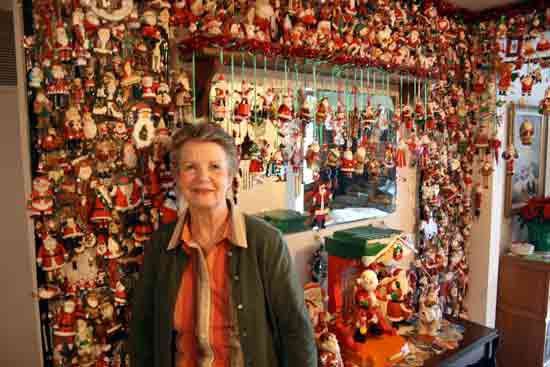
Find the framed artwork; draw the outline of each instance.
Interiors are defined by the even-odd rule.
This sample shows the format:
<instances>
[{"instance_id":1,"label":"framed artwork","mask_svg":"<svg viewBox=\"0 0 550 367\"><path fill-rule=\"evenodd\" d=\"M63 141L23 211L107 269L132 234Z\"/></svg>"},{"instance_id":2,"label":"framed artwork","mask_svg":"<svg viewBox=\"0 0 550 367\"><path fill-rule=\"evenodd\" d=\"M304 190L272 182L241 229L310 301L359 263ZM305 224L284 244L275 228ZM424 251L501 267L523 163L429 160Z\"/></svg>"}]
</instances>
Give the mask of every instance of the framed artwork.
<instances>
[{"instance_id":1,"label":"framed artwork","mask_svg":"<svg viewBox=\"0 0 550 367\"><path fill-rule=\"evenodd\" d=\"M520 38L507 38L506 56L511 57L513 57L518 56L522 46L522 39Z\"/></svg>"},{"instance_id":2,"label":"framed artwork","mask_svg":"<svg viewBox=\"0 0 550 367\"><path fill-rule=\"evenodd\" d=\"M520 157L514 161L514 171L513 175L507 175L506 179L505 204L505 213L509 216L516 214L519 210L530 198L544 195L545 189L546 155L548 143L547 140L547 126L546 117L538 113L538 108L535 106L520 106L516 104L510 104L508 112L508 144L513 143ZM529 139L528 132L532 126L531 139Z\"/></svg>"}]
</instances>

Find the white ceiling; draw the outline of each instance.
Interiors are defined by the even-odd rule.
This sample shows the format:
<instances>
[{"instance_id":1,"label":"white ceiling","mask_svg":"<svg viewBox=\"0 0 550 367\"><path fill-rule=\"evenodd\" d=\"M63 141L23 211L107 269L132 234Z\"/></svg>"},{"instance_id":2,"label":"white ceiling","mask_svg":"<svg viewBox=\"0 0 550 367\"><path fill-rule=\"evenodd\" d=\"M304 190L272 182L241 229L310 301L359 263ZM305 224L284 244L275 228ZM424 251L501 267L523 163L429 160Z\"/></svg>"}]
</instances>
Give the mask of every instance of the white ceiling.
<instances>
[{"instance_id":1,"label":"white ceiling","mask_svg":"<svg viewBox=\"0 0 550 367\"><path fill-rule=\"evenodd\" d=\"M474 12L479 11L485 10L491 8L499 7L504 6L509 4L518 3L522 2L522 0L449 0L449 2L454 4L461 8L464 8Z\"/></svg>"}]
</instances>

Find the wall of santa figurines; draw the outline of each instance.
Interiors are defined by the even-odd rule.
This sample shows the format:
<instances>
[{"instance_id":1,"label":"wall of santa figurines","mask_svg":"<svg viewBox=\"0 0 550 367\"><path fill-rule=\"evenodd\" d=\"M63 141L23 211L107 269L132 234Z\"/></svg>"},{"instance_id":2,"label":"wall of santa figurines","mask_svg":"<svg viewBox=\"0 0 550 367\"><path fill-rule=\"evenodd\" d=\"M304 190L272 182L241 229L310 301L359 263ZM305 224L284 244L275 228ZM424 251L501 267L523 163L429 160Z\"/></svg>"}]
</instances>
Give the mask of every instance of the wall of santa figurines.
<instances>
[{"instance_id":1,"label":"wall of santa figurines","mask_svg":"<svg viewBox=\"0 0 550 367\"><path fill-rule=\"evenodd\" d=\"M437 289L447 315L465 315L464 297L468 287L468 253L471 226L482 207L481 200L501 145L496 136L494 52L499 24L490 20L473 28L439 11L451 9L443 3L437 8L432 2L378 1L251 1L155 0L136 2L129 0L37 0L25 5L32 10L32 29L27 30L25 40L33 161L33 183L28 208L35 224L44 351L47 365L118 366L127 364L126 338L131 311L129 303L147 239L160 224L173 221L177 215L177 201L166 153L172 132L184 123L193 121L197 111L195 56L210 48L223 60L224 72L217 75L211 92L211 117L234 135L248 166L243 169L240 187L245 190L270 175L283 179L287 169L296 189L304 181L302 165L310 169L312 182L318 182L309 202L319 227L323 226L337 185L355 177L396 175L404 165L417 167L420 176L418 250L419 287L427 291ZM286 74L277 94L268 87L260 93L253 87L263 81L263 75L242 79L230 55L268 55L270 66ZM339 80L344 72L349 84L341 89L347 100L342 104L341 94L332 101L319 97L316 77L325 66ZM394 91L392 112L368 101L376 82ZM264 128L273 131L272 142L250 139ZM262 75L263 62L246 68ZM386 131L384 140L370 138L381 136L381 128ZM309 131L312 141L303 142Z\"/></svg>"}]
</instances>

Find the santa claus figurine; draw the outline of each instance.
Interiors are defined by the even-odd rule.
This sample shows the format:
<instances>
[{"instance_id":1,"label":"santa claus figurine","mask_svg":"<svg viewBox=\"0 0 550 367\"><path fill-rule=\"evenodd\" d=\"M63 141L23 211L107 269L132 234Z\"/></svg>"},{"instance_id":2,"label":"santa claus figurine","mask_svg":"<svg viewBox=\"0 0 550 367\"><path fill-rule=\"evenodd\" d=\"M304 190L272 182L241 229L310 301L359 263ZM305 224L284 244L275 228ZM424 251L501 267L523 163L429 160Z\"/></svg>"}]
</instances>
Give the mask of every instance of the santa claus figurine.
<instances>
[{"instance_id":1,"label":"santa claus figurine","mask_svg":"<svg viewBox=\"0 0 550 367\"><path fill-rule=\"evenodd\" d=\"M341 170L343 176L348 178L352 178L355 170L355 166L356 162L350 149L346 149L343 154L343 156L341 162L341 166L340 170Z\"/></svg>"},{"instance_id":2,"label":"santa claus figurine","mask_svg":"<svg viewBox=\"0 0 550 367\"><path fill-rule=\"evenodd\" d=\"M37 263L47 274L48 281L52 281L54 271L61 268L69 258L69 256L63 245L57 241L54 237L47 233L43 237L42 243L37 254Z\"/></svg>"},{"instance_id":3,"label":"santa claus figurine","mask_svg":"<svg viewBox=\"0 0 550 367\"><path fill-rule=\"evenodd\" d=\"M336 367L344 367L343 359L342 358L340 348L336 336L332 333L327 331L322 334L319 338L318 342L319 348L319 362L320 362L319 366Z\"/></svg>"},{"instance_id":4,"label":"santa claus figurine","mask_svg":"<svg viewBox=\"0 0 550 367\"><path fill-rule=\"evenodd\" d=\"M519 158L519 155L513 143L510 143L507 148L503 153L502 156L503 158L506 162L506 174L512 176L514 173L514 161Z\"/></svg>"},{"instance_id":5,"label":"santa claus figurine","mask_svg":"<svg viewBox=\"0 0 550 367\"><path fill-rule=\"evenodd\" d=\"M126 288L119 279L116 284L115 289L114 296L115 304L119 306L123 306L127 304L127 295Z\"/></svg>"},{"instance_id":6,"label":"santa claus figurine","mask_svg":"<svg viewBox=\"0 0 550 367\"><path fill-rule=\"evenodd\" d=\"M527 95L531 95L533 84L534 86L535 81L533 77L529 72L528 74L524 75L520 78L521 84L522 94L523 96Z\"/></svg>"},{"instance_id":7,"label":"santa claus figurine","mask_svg":"<svg viewBox=\"0 0 550 367\"><path fill-rule=\"evenodd\" d=\"M28 207L31 216L47 215L51 215L53 213L54 197L53 191L51 187L51 183L48 177L44 176L38 176L33 181L31 196L29 202Z\"/></svg>"},{"instance_id":8,"label":"santa claus figurine","mask_svg":"<svg viewBox=\"0 0 550 367\"><path fill-rule=\"evenodd\" d=\"M550 114L550 88L547 88L545 92L544 98L540 101L539 106L539 113L542 114Z\"/></svg>"},{"instance_id":9,"label":"santa claus figurine","mask_svg":"<svg viewBox=\"0 0 550 367\"><path fill-rule=\"evenodd\" d=\"M101 226L106 224L112 220L112 216L111 212L112 204L111 198L104 185L100 184L96 186L96 195L92 212L90 216L90 220L92 223L96 223Z\"/></svg>"},{"instance_id":10,"label":"santa claus figurine","mask_svg":"<svg viewBox=\"0 0 550 367\"><path fill-rule=\"evenodd\" d=\"M320 169L320 165L321 159L320 152L320 148L319 144L315 143L311 143L308 147L305 158L306 160L307 167L315 171Z\"/></svg>"},{"instance_id":11,"label":"santa claus figurine","mask_svg":"<svg viewBox=\"0 0 550 367\"><path fill-rule=\"evenodd\" d=\"M330 210L329 204L332 199L332 194L329 189L328 181L321 179L317 186L317 188L312 198L312 202L311 211L313 218L313 225L321 229L325 228L325 222Z\"/></svg>"},{"instance_id":12,"label":"santa claus figurine","mask_svg":"<svg viewBox=\"0 0 550 367\"><path fill-rule=\"evenodd\" d=\"M75 312L76 304L74 300L68 298L63 304L62 309L58 312L55 323L53 326L53 334L58 337L62 337L68 341L69 346L72 346L74 338L76 334L76 322L77 316Z\"/></svg>"},{"instance_id":13,"label":"santa claus figurine","mask_svg":"<svg viewBox=\"0 0 550 367\"><path fill-rule=\"evenodd\" d=\"M358 147L354 156L355 167L354 168L354 174L358 177L363 177L364 175L366 162L367 160L366 151L365 147L361 146L359 147Z\"/></svg>"},{"instance_id":14,"label":"santa claus figurine","mask_svg":"<svg viewBox=\"0 0 550 367\"><path fill-rule=\"evenodd\" d=\"M411 289L406 271L402 269L396 269L389 281L384 283L385 293L385 297L387 301L386 310L387 319L394 323L405 321L411 318L414 312L414 308L409 305L407 301L411 292Z\"/></svg>"},{"instance_id":15,"label":"santa claus figurine","mask_svg":"<svg viewBox=\"0 0 550 367\"><path fill-rule=\"evenodd\" d=\"M391 334L395 332L385 319L380 310L378 300L376 294L376 290L379 284L377 275L374 271L369 269L364 271L356 281L355 295L354 296L356 308L355 317L355 329L354 340L361 343L365 342L369 332L378 335L385 332Z\"/></svg>"}]
</instances>

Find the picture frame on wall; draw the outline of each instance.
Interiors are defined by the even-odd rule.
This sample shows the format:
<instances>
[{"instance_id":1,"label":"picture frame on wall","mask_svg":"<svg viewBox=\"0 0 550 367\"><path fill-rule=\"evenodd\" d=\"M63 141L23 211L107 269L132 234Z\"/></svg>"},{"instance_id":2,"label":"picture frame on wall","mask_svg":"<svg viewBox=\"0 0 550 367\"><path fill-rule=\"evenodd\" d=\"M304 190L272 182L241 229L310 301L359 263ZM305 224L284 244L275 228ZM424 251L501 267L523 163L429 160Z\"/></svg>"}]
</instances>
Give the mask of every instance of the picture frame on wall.
<instances>
[{"instance_id":1,"label":"picture frame on wall","mask_svg":"<svg viewBox=\"0 0 550 367\"><path fill-rule=\"evenodd\" d=\"M513 57L518 56L521 49L522 43L522 39L520 38L511 37L507 39L506 56L509 57Z\"/></svg>"},{"instance_id":2,"label":"picture frame on wall","mask_svg":"<svg viewBox=\"0 0 550 367\"><path fill-rule=\"evenodd\" d=\"M529 199L539 196L543 196L545 191L545 179L548 138L548 126L547 117L538 113L538 108L535 106L521 106L517 104L510 104L508 110L508 144L512 143L518 152L519 158L514 161L514 174L506 176L505 203L505 213L510 216L518 213L520 208L526 204ZM532 139L521 138L522 132L527 132L530 125L533 128ZM531 144L527 144L530 139Z\"/></svg>"}]
</instances>

